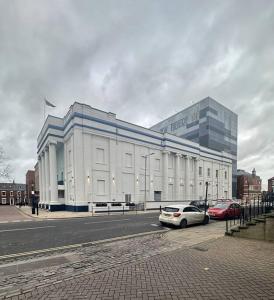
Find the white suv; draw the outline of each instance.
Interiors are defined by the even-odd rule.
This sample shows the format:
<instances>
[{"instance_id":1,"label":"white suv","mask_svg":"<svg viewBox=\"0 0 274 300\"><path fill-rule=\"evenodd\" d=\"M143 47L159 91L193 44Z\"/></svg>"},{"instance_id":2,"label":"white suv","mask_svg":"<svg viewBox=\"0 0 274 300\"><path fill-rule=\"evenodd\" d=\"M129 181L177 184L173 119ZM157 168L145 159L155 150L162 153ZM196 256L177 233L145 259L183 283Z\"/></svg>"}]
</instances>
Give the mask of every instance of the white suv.
<instances>
[{"instance_id":1,"label":"white suv","mask_svg":"<svg viewBox=\"0 0 274 300\"><path fill-rule=\"evenodd\" d=\"M159 217L159 220L161 224L172 224L179 227L184 228L188 225L193 224L199 223L202 224L208 224L209 220L209 216L207 212L206 213L198 208L194 206L190 205L172 205L163 208Z\"/></svg>"}]
</instances>

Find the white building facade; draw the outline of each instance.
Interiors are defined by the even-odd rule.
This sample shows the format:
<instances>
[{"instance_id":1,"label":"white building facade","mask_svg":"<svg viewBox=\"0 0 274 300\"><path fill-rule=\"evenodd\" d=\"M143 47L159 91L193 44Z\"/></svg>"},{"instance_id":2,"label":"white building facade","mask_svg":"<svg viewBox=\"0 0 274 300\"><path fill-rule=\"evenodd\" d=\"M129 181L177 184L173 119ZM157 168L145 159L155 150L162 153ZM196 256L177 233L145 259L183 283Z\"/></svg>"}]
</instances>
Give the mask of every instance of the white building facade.
<instances>
[{"instance_id":1,"label":"white building facade","mask_svg":"<svg viewBox=\"0 0 274 300\"><path fill-rule=\"evenodd\" d=\"M232 160L230 154L216 151L203 147L198 144L168 133L161 133L119 120L115 114L97 110L87 105L75 102L71 107L64 118L48 116L38 138L37 152L38 156L40 196L40 206L47 208L52 211L59 210L84 211L127 207L133 204L149 209L157 208L173 203L186 202L205 198L205 183L208 182L208 201L219 199L232 199Z\"/></svg>"}]
</instances>

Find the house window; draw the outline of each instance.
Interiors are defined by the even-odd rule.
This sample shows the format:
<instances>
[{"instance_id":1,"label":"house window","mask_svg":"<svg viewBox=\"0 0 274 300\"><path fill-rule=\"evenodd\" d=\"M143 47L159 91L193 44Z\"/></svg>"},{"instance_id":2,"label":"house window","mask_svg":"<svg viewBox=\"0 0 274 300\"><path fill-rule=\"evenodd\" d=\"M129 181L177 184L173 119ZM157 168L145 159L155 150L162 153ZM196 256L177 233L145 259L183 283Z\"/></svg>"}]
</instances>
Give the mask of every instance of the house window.
<instances>
[{"instance_id":1,"label":"house window","mask_svg":"<svg viewBox=\"0 0 274 300\"><path fill-rule=\"evenodd\" d=\"M202 167L199 167L199 176L202 176Z\"/></svg>"},{"instance_id":2,"label":"house window","mask_svg":"<svg viewBox=\"0 0 274 300\"><path fill-rule=\"evenodd\" d=\"M18 191L17 194L18 197L21 197L21 191Z\"/></svg>"},{"instance_id":3,"label":"house window","mask_svg":"<svg viewBox=\"0 0 274 300\"><path fill-rule=\"evenodd\" d=\"M96 162L102 164L106 163L105 162L105 153L104 149L100 148L96 148Z\"/></svg>"},{"instance_id":4,"label":"house window","mask_svg":"<svg viewBox=\"0 0 274 300\"><path fill-rule=\"evenodd\" d=\"M13 191L10 191L10 197L13 197Z\"/></svg>"},{"instance_id":5,"label":"house window","mask_svg":"<svg viewBox=\"0 0 274 300\"><path fill-rule=\"evenodd\" d=\"M97 195L105 195L105 180L97 180Z\"/></svg>"},{"instance_id":6,"label":"house window","mask_svg":"<svg viewBox=\"0 0 274 300\"><path fill-rule=\"evenodd\" d=\"M1 194L2 197L6 197L6 191L2 191Z\"/></svg>"},{"instance_id":7,"label":"house window","mask_svg":"<svg viewBox=\"0 0 274 300\"><path fill-rule=\"evenodd\" d=\"M218 170L216 170L216 178L218 178Z\"/></svg>"},{"instance_id":8,"label":"house window","mask_svg":"<svg viewBox=\"0 0 274 300\"><path fill-rule=\"evenodd\" d=\"M207 171L207 176L210 177L210 168L208 168Z\"/></svg>"},{"instance_id":9,"label":"house window","mask_svg":"<svg viewBox=\"0 0 274 300\"><path fill-rule=\"evenodd\" d=\"M227 179L227 171L225 171L225 179Z\"/></svg>"},{"instance_id":10,"label":"house window","mask_svg":"<svg viewBox=\"0 0 274 300\"><path fill-rule=\"evenodd\" d=\"M160 171L160 159L155 159L155 169L156 171Z\"/></svg>"},{"instance_id":11,"label":"house window","mask_svg":"<svg viewBox=\"0 0 274 300\"><path fill-rule=\"evenodd\" d=\"M126 167L132 167L132 154L130 153L125 153L125 163Z\"/></svg>"}]
</instances>

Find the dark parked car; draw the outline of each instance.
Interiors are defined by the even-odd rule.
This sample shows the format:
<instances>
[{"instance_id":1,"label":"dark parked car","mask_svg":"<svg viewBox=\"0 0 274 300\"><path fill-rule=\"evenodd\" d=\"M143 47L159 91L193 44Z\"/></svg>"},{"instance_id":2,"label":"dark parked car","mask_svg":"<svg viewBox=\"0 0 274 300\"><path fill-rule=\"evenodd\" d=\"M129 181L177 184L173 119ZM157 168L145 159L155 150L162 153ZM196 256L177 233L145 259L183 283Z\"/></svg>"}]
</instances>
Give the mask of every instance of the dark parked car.
<instances>
[{"instance_id":1,"label":"dark parked car","mask_svg":"<svg viewBox=\"0 0 274 300\"><path fill-rule=\"evenodd\" d=\"M205 208L205 201L203 200L193 200L195 201L191 201L190 204L191 205L195 206L202 210L206 209ZM208 202L206 208L207 210L209 206L208 207Z\"/></svg>"}]
</instances>

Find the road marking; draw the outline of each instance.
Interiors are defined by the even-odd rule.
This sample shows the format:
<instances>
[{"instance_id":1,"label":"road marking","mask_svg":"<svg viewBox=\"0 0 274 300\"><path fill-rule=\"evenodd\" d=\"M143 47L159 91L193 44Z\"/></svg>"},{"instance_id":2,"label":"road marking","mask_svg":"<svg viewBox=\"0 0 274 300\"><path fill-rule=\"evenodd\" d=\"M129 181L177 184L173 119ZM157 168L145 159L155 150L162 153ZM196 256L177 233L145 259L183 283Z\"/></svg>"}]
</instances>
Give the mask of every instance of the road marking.
<instances>
[{"instance_id":1,"label":"road marking","mask_svg":"<svg viewBox=\"0 0 274 300\"><path fill-rule=\"evenodd\" d=\"M42 226L44 227L40 227L24 228L14 229L0 230L0 234L2 232L6 232L19 231L30 230L41 229L46 228L55 227L57 226Z\"/></svg>"},{"instance_id":2,"label":"road marking","mask_svg":"<svg viewBox=\"0 0 274 300\"><path fill-rule=\"evenodd\" d=\"M111 220L107 221L93 222L88 222L83 224L93 224L104 223L108 223L122 221L127 221L131 219L120 219L118 220Z\"/></svg>"}]
</instances>

